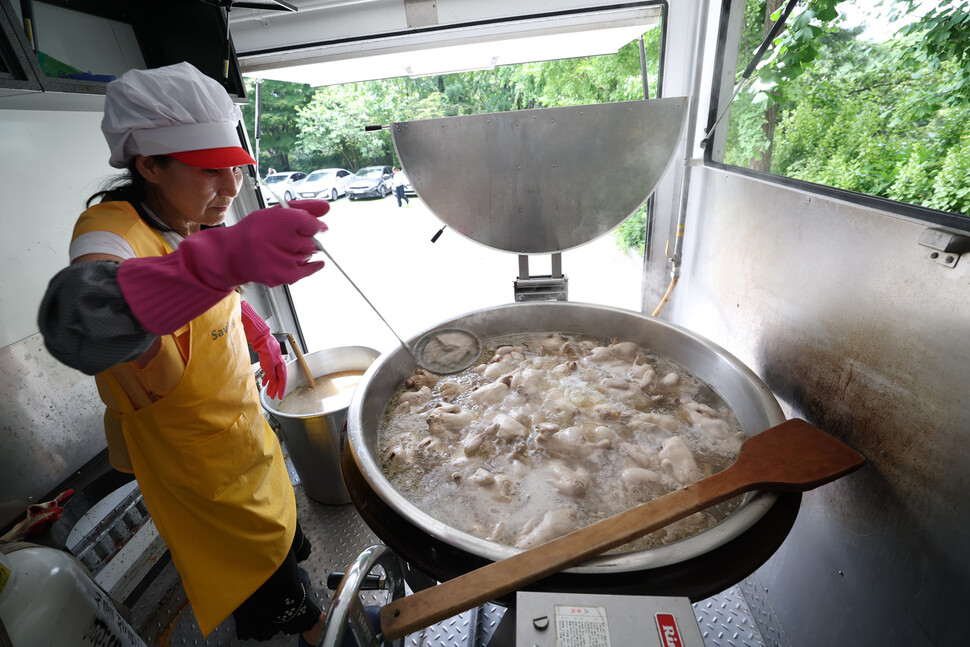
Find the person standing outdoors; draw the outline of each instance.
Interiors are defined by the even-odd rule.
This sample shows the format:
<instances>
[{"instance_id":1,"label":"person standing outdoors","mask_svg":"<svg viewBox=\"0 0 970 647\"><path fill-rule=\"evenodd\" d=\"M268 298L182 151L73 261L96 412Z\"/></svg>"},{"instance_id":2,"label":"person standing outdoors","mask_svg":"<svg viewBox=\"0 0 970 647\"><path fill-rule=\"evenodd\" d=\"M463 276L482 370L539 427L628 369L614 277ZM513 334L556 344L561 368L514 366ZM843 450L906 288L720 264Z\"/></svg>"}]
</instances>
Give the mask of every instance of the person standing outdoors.
<instances>
[{"instance_id":1,"label":"person standing outdoors","mask_svg":"<svg viewBox=\"0 0 970 647\"><path fill-rule=\"evenodd\" d=\"M107 85L102 130L110 149L109 164L128 173L92 197L74 227L69 265L51 280L37 316L45 344L55 359L95 377L105 408L105 429L112 466L135 475L147 508L170 551L203 636L233 615L239 639L267 640L279 632L300 635L297 642L315 644L325 617L306 591L307 575L296 565L311 552L297 521L295 498L277 439L262 414L246 342L258 353L268 394L283 397L287 371L268 326L239 296L237 287L253 281L270 286L295 282L321 269L323 262L308 260L315 250L313 236L328 229L320 219L330 208L325 201L295 201L288 207L257 210L230 227L223 224L243 181L243 167L256 162L240 145L237 129L242 114L220 84L186 63L148 70L132 70Z\"/></svg>"},{"instance_id":2,"label":"person standing outdoors","mask_svg":"<svg viewBox=\"0 0 970 647\"><path fill-rule=\"evenodd\" d=\"M393 167L393 182L395 194L397 201L398 207L403 207L402 202L409 204L409 200L405 194L405 186L407 183L407 178L401 169L397 167Z\"/></svg>"}]
</instances>

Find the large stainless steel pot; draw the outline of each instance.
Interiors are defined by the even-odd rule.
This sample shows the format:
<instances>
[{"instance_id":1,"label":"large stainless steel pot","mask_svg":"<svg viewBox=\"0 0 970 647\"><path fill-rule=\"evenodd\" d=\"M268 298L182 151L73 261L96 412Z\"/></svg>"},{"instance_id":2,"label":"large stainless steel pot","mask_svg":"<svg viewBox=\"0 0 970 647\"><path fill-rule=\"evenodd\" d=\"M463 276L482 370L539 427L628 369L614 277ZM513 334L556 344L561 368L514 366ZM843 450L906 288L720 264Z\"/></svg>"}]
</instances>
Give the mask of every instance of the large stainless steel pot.
<instances>
[{"instance_id":1,"label":"large stainless steel pot","mask_svg":"<svg viewBox=\"0 0 970 647\"><path fill-rule=\"evenodd\" d=\"M751 573L776 550L792 525L801 497L760 491L746 496L739 510L716 526L680 542L647 550L602 556L537 584L534 588L544 590L575 590L682 595L698 599L726 588ZM407 562L441 582L491 561L514 555L519 549L482 539L450 527L413 505L393 488L381 471L376 448L381 421L392 394L415 369L413 359L401 348L382 355L367 371L357 389L348 413L348 435L341 465L352 500L373 530ZM535 331L579 333L631 341L678 362L714 387L736 414L745 432L750 436L786 420L774 396L751 370L718 346L685 329L635 312L602 306L563 302L534 302L492 307L469 313L439 324L469 329L483 338L504 334Z\"/></svg>"}]
</instances>

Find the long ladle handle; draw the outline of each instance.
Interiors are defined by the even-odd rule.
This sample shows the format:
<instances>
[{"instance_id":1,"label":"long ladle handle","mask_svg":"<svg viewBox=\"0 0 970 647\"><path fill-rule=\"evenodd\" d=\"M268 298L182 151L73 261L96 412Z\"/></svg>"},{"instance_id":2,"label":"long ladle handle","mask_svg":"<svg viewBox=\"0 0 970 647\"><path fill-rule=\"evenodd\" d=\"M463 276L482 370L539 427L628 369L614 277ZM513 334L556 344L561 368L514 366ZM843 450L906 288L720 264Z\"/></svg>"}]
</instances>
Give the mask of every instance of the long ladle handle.
<instances>
[{"instance_id":1,"label":"long ladle handle","mask_svg":"<svg viewBox=\"0 0 970 647\"><path fill-rule=\"evenodd\" d=\"M340 266L318 240L314 238L317 249L325 255L358 293L391 332L405 350L413 357L420 366L420 362L411 349L402 339L390 325L383 316L354 282L350 277Z\"/></svg>"},{"instance_id":2,"label":"long ladle handle","mask_svg":"<svg viewBox=\"0 0 970 647\"><path fill-rule=\"evenodd\" d=\"M350 277L341 267L317 239L313 238L315 245L319 251L326 255L331 262L358 293L385 325L398 341L401 345L412 357L420 367L421 363L413 351L402 339L394 329ZM277 200L284 207L289 207L287 201L277 194L269 187L264 183L260 182ZM371 129L379 129L383 127L379 126Z\"/></svg>"}]
</instances>

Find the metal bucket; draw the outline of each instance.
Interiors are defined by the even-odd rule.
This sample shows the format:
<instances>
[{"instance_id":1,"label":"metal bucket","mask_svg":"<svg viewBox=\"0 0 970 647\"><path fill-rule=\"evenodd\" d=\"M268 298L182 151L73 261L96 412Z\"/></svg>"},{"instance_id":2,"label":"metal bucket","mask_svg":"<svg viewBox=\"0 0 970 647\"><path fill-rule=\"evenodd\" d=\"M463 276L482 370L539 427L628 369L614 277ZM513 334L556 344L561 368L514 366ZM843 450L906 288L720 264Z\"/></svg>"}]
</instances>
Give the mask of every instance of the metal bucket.
<instances>
[{"instance_id":1,"label":"metal bucket","mask_svg":"<svg viewBox=\"0 0 970 647\"><path fill-rule=\"evenodd\" d=\"M311 498L324 504L345 504L351 501L340 471L340 453L350 399L345 399L339 408L306 414L293 414L281 412L277 409L283 400L270 398L263 389L259 397L264 410L278 422L292 462L299 476L306 494ZM367 347L354 346L327 349L308 354L305 359L312 375L316 377L344 371L364 371L380 356L377 351ZM287 365L287 386L283 398L307 383L297 361L289 361Z\"/></svg>"}]
</instances>

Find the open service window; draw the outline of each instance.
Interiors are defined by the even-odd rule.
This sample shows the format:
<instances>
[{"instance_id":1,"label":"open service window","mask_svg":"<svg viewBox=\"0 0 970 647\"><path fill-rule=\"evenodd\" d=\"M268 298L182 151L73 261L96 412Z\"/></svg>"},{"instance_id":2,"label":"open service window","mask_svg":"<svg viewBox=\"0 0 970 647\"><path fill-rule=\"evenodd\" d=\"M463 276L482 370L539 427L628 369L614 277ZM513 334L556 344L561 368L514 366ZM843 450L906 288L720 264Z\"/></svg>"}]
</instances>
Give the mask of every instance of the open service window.
<instances>
[{"instance_id":1,"label":"open service window","mask_svg":"<svg viewBox=\"0 0 970 647\"><path fill-rule=\"evenodd\" d=\"M721 37L724 46L719 107L710 116L716 124L708 151L712 162L809 184L810 188L920 219L964 229L970 226L970 139L966 136L970 113L970 3L930 0L732 0L725 11ZM774 38L769 34L777 20L784 19L784 28ZM751 70L751 65L767 37L764 57Z\"/></svg>"},{"instance_id":2,"label":"open service window","mask_svg":"<svg viewBox=\"0 0 970 647\"><path fill-rule=\"evenodd\" d=\"M345 43L325 46L302 64L243 66L250 103L243 108L245 122L258 151L259 174L345 169L357 174L335 189L338 195L325 219L330 229L319 238L333 260L321 257L329 266L288 288L307 348L311 350L361 344L383 352L397 345L394 335L346 278L344 272L404 340L445 320L472 310L515 301L513 286L520 270L518 255L482 245L446 227L409 186L402 201L394 193L394 177L371 169L401 166L388 128L364 130L366 126L434 118L657 98L662 82L662 53L666 4L643 2L625 10L575 11L481 26L378 38L351 47ZM568 300L640 310L647 202L617 228L591 242L562 252L560 269L568 278ZM534 275L551 273L552 255L533 255L529 270ZM302 187L296 183L291 192L299 196Z\"/></svg>"}]
</instances>

